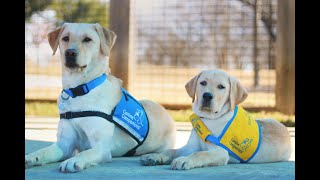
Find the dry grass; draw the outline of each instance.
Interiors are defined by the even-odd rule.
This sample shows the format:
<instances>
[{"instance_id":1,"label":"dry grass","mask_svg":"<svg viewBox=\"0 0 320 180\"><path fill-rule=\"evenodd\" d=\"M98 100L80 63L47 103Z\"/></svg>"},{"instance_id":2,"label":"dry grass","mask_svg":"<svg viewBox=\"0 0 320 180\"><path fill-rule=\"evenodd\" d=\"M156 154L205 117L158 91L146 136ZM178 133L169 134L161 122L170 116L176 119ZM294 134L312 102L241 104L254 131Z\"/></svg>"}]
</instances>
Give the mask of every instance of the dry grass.
<instances>
[{"instance_id":1,"label":"dry grass","mask_svg":"<svg viewBox=\"0 0 320 180\"><path fill-rule=\"evenodd\" d=\"M164 104L170 104L183 105L190 104L190 99L185 91L184 85L188 80L201 71L201 68L188 68L184 67L162 66L140 65L136 65L135 74L131 77L130 86L127 90L138 99L149 99ZM260 70L260 86L256 87L252 87L253 81L253 72L238 70L228 70L227 72L232 75L237 77L240 81L249 91L249 95L243 106L258 107L271 107L275 106L274 84L275 84L275 70ZM40 67L36 66L36 63L32 63L32 61L26 61L26 74L34 74L49 75L49 77L58 79L58 83L53 86L47 87L45 86L29 87L25 89L26 99L38 99L47 100L45 99L53 100L57 99L61 91L60 76L61 78L60 67L60 62L56 60L51 60L48 66ZM26 79L26 84L31 82Z\"/></svg>"},{"instance_id":2,"label":"dry grass","mask_svg":"<svg viewBox=\"0 0 320 180\"><path fill-rule=\"evenodd\" d=\"M43 116L58 117L58 112L57 103L53 102L26 102L25 107L25 115L28 116ZM260 112L250 112L254 117L259 118L273 118L284 124L289 127L294 127L295 125L295 115L285 115L279 112L274 111L272 112L268 112L262 111ZM188 122L188 117L192 114L192 110L191 109L188 109L184 110L168 110L169 113L173 118L176 122Z\"/></svg>"},{"instance_id":3,"label":"dry grass","mask_svg":"<svg viewBox=\"0 0 320 180\"><path fill-rule=\"evenodd\" d=\"M252 116L258 119L272 118L277 120L285 125L289 127L294 127L295 125L295 115L286 115L280 112L276 111L267 112L263 111L259 112L251 112L249 111ZM185 109L187 110L168 110L169 113L173 118L176 122L188 122L189 116L194 112L190 109Z\"/></svg>"},{"instance_id":4,"label":"dry grass","mask_svg":"<svg viewBox=\"0 0 320 180\"><path fill-rule=\"evenodd\" d=\"M37 61L26 60L25 63L25 74L32 74L49 75L61 77L61 64L59 60L54 58L53 58L49 61L48 65L44 66L38 66L36 62Z\"/></svg>"}]
</instances>

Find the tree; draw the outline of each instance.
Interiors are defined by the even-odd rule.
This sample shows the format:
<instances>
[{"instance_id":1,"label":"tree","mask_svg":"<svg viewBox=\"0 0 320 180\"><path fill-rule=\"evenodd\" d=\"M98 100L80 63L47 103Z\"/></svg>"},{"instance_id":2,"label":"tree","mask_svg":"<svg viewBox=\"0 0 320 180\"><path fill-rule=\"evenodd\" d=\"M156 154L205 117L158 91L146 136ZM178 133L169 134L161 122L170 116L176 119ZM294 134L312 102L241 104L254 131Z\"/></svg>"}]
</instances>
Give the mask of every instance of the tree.
<instances>
[{"instance_id":1,"label":"tree","mask_svg":"<svg viewBox=\"0 0 320 180\"><path fill-rule=\"evenodd\" d=\"M56 13L56 19L58 20L57 25L61 25L65 22L74 22L95 23L100 23L104 27L108 27L109 23L109 3L105 3L98 0L89 0L91 1L83 0L25 0L25 21L28 21L33 14L48 9L54 10Z\"/></svg>"},{"instance_id":2,"label":"tree","mask_svg":"<svg viewBox=\"0 0 320 180\"><path fill-rule=\"evenodd\" d=\"M275 45L276 39L276 33L275 29L276 19L275 13L276 15L275 6L275 0L261 0L263 1L258 0L260 2L256 2L257 0L238 0L242 3L247 6L248 6L253 9L256 9L257 3L261 3L255 13L259 13L260 19L269 35L269 43L268 60L268 65L270 69L275 69L275 58L273 53L272 55L272 48L273 50Z\"/></svg>"},{"instance_id":3,"label":"tree","mask_svg":"<svg viewBox=\"0 0 320 180\"><path fill-rule=\"evenodd\" d=\"M108 27L109 23L109 3L104 3L99 0L92 0L88 1L84 0L54 0L52 4L50 4L49 8L56 11L57 13L56 17L58 20L58 25L60 25L64 22L70 22L95 23L99 23L104 27Z\"/></svg>"},{"instance_id":4,"label":"tree","mask_svg":"<svg viewBox=\"0 0 320 180\"><path fill-rule=\"evenodd\" d=\"M37 13L37 12L45 10L47 7L47 6L51 4L52 0L25 0L25 21L29 21L32 14Z\"/></svg>"},{"instance_id":5,"label":"tree","mask_svg":"<svg viewBox=\"0 0 320 180\"><path fill-rule=\"evenodd\" d=\"M171 42L169 44L167 41L163 40L160 38L153 38L145 52L144 56L140 61L144 61L149 63L151 64L164 65L162 64L177 66L181 65L184 66L189 65L190 62L188 58L187 58L190 52L192 55L192 48L188 47L188 42L190 45L190 42L178 37L176 33L170 32L165 36L168 36ZM155 37L148 34L143 34L145 37L150 38Z\"/></svg>"},{"instance_id":6,"label":"tree","mask_svg":"<svg viewBox=\"0 0 320 180\"><path fill-rule=\"evenodd\" d=\"M272 6L273 6L272 1L273 0L264 0L258 3L262 3L261 4L259 8L259 12L256 13L260 13L260 19L263 23L269 35L273 42L275 42L276 41L275 24L276 19L272 16L274 12ZM238 0L241 2L245 5L246 5L252 8L253 9L255 9L258 2L255 2L258 0Z\"/></svg>"}]
</instances>

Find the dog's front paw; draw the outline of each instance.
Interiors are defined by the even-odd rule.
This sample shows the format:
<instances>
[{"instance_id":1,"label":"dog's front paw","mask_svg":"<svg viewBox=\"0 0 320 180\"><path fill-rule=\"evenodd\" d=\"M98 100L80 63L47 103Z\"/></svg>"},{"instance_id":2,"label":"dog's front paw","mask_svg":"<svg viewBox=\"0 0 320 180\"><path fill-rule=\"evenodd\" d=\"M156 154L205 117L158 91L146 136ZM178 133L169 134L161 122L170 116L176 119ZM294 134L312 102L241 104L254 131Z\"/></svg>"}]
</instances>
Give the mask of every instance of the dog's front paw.
<instances>
[{"instance_id":1,"label":"dog's front paw","mask_svg":"<svg viewBox=\"0 0 320 180\"><path fill-rule=\"evenodd\" d=\"M81 171L85 169L85 162L79 158L75 157L68 159L62 162L60 166L60 172L67 173L72 173Z\"/></svg>"},{"instance_id":2,"label":"dog's front paw","mask_svg":"<svg viewBox=\"0 0 320 180\"><path fill-rule=\"evenodd\" d=\"M195 167L194 163L192 159L188 157L181 157L174 159L171 164L171 168L174 170L186 170L190 169L195 168Z\"/></svg>"},{"instance_id":3,"label":"dog's front paw","mask_svg":"<svg viewBox=\"0 0 320 180\"><path fill-rule=\"evenodd\" d=\"M25 169L30 168L34 166L41 165L40 160L40 158L36 156L32 155L25 155Z\"/></svg>"},{"instance_id":4,"label":"dog's front paw","mask_svg":"<svg viewBox=\"0 0 320 180\"><path fill-rule=\"evenodd\" d=\"M167 164L169 159L170 158L166 158L166 156L160 153L159 154L157 153L154 153L150 154L142 155L140 158L140 163L143 165L147 166L151 166Z\"/></svg>"}]
</instances>

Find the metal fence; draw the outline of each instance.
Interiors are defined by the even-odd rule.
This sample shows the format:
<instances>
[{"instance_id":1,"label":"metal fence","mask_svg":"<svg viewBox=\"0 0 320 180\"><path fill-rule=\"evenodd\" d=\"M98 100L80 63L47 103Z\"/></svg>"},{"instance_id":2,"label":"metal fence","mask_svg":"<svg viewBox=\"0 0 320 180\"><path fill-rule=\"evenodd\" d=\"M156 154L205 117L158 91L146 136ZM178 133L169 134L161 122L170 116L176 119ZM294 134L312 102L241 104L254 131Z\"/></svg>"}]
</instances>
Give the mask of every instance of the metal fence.
<instances>
[{"instance_id":1,"label":"metal fence","mask_svg":"<svg viewBox=\"0 0 320 180\"><path fill-rule=\"evenodd\" d=\"M219 68L226 70L230 74L236 76L249 91L249 95L243 106L258 107L275 107L275 47L276 31L275 27L277 6L277 0L131 0L131 16L134 16L132 23L134 23L134 53L136 64L133 72L134 80L130 85L130 92L139 99L151 99L163 104L172 105L184 105L192 103L185 90L184 86L189 79L204 69ZM46 40L42 40L39 44L36 37L43 38L45 32L58 24L53 12L49 19L50 11L46 20L34 18L26 24L26 99L56 99L61 90L59 53L51 57L51 50ZM96 1L103 4L108 7L108 1ZM86 22L95 22L90 19Z\"/></svg>"},{"instance_id":2,"label":"metal fence","mask_svg":"<svg viewBox=\"0 0 320 180\"><path fill-rule=\"evenodd\" d=\"M274 51L276 12L276 0L253 1L237 0L152 0L145 1L137 0L132 4L135 23L135 48L137 67L136 76L131 89L137 96L155 100L165 104L190 104L190 99L185 91L184 86L189 79L203 69L220 68L239 78L250 93L244 105L251 106L275 106L274 90L275 86L275 69L274 65L275 55Z\"/></svg>"}]
</instances>

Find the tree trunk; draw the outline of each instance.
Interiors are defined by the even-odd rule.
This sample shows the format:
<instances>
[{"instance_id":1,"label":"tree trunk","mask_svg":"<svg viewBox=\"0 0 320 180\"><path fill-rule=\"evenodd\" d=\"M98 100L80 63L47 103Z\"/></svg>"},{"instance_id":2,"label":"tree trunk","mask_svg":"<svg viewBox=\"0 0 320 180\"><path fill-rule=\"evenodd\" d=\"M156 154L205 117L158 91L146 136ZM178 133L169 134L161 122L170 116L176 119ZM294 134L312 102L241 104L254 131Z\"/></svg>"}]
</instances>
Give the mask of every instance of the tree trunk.
<instances>
[{"instance_id":1,"label":"tree trunk","mask_svg":"<svg viewBox=\"0 0 320 180\"><path fill-rule=\"evenodd\" d=\"M275 62L274 53L272 53L273 48L274 50L274 43L275 43L272 37L269 32L269 34L268 39L269 37L268 50L268 69L275 69L275 65L274 60ZM269 28L271 29L270 31L272 31L272 18L273 11L272 6L272 0L269 0L268 2L269 10L269 14L268 18L270 22L270 24L271 24Z\"/></svg>"},{"instance_id":2,"label":"tree trunk","mask_svg":"<svg viewBox=\"0 0 320 180\"><path fill-rule=\"evenodd\" d=\"M257 40L258 32L257 21L258 23L257 14L257 0L254 0L254 6L253 11L254 9L253 26L253 57L252 62L253 60L254 76L254 87L257 87L259 84L259 65L257 57L258 55Z\"/></svg>"},{"instance_id":3,"label":"tree trunk","mask_svg":"<svg viewBox=\"0 0 320 180\"><path fill-rule=\"evenodd\" d=\"M283 113L288 114L295 114L295 0L278 0L278 18L277 27L276 50L277 53L276 56L276 108Z\"/></svg>"}]
</instances>

